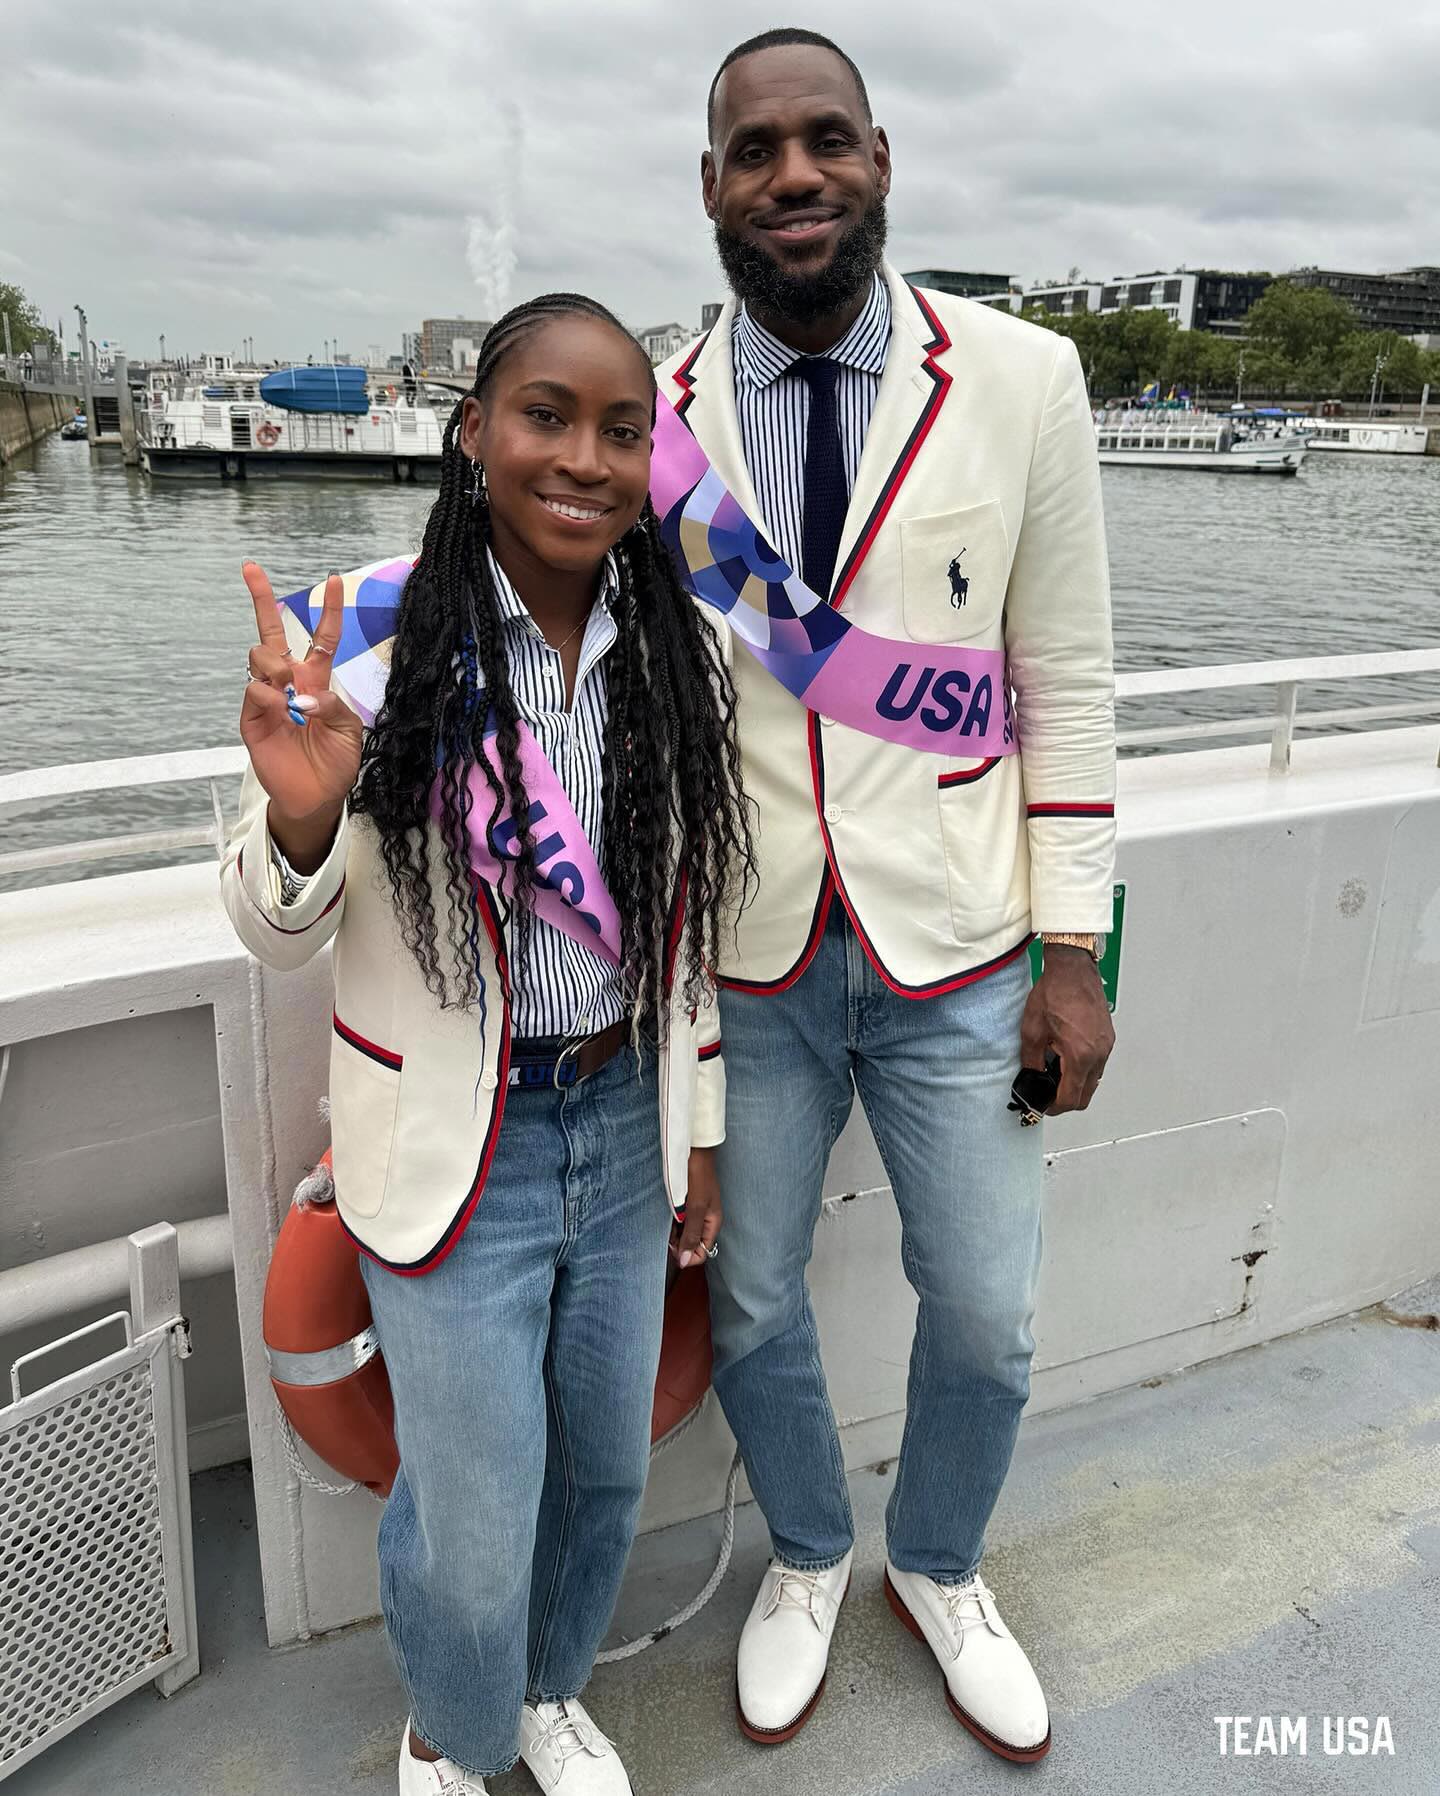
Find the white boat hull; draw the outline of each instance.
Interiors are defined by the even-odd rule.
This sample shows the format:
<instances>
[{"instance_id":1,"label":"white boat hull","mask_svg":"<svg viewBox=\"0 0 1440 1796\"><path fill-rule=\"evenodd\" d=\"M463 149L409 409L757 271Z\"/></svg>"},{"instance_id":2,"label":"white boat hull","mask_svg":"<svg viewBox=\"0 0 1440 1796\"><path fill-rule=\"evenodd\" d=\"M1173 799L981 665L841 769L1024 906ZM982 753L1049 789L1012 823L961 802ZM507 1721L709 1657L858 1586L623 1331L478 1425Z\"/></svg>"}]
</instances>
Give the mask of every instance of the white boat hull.
<instances>
[{"instance_id":1,"label":"white boat hull","mask_svg":"<svg viewBox=\"0 0 1440 1796\"><path fill-rule=\"evenodd\" d=\"M1277 446L1268 448L1223 450L1103 449L1098 452L1101 465L1110 465L1197 469L1210 472L1294 475L1298 473L1306 452L1304 446Z\"/></svg>"},{"instance_id":2,"label":"white boat hull","mask_svg":"<svg viewBox=\"0 0 1440 1796\"><path fill-rule=\"evenodd\" d=\"M1311 450L1335 452L1406 455L1426 455L1428 448L1429 428L1422 425L1379 426L1363 424L1341 425L1331 434L1307 427L1308 445Z\"/></svg>"}]
</instances>

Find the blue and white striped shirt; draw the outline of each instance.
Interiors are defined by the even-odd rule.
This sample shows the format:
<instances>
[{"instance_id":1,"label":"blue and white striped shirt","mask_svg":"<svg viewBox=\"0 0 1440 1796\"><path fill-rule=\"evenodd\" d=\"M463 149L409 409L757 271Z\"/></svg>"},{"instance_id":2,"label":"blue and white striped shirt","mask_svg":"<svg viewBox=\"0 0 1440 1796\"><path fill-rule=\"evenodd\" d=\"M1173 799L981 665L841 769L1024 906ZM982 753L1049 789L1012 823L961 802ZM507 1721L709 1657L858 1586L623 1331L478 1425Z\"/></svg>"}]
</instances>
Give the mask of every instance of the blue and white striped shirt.
<instances>
[{"instance_id":1,"label":"blue and white striped shirt","mask_svg":"<svg viewBox=\"0 0 1440 1796\"><path fill-rule=\"evenodd\" d=\"M800 569L803 537L805 451L811 389L793 368L804 356L761 326L743 304L734 317L732 341L736 401L743 451L772 545L792 568ZM836 392L838 424L848 492L853 489L888 350L892 319L891 292L877 273L865 307L844 337L824 354L841 366Z\"/></svg>"},{"instance_id":2,"label":"blue and white striped shirt","mask_svg":"<svg viewBox=\"0 0 1440 1796\"><path fill-rule=\"evenodd\" d=\"M618 636L611 608L618 589L614 558L606 558L600 590L583 635L572 706L567 711L561 654L551 647L493 555L490 568L504 625L507 661L517 707L549 761L599 859L603 858L603 747L608 708L607 657ZM619 971L582 944L532 914L527 963L513 966L512 1033L521 1037L594 1033L621 1019L624 1009Z\"/></svg>"}]
</instances>

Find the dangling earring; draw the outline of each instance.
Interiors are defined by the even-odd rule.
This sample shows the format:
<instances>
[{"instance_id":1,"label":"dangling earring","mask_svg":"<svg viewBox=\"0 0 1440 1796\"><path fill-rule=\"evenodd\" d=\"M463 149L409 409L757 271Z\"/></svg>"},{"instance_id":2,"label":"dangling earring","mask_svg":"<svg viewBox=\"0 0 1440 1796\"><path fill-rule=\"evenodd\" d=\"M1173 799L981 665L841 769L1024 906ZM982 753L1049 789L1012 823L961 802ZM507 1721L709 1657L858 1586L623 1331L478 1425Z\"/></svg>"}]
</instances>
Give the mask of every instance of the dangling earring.
<instances>
[{"instance_id":1,"label":"dangling earring","mask_svg":"<svg viewBox=\"0 0 1440 1796\"><path fill-rule=\"evenodd\" d=\"M488 489L483 466L478 459L472 458L471 463L472 473L470 491L471 505L488 505Z\"/></svg>"}]
</instances>

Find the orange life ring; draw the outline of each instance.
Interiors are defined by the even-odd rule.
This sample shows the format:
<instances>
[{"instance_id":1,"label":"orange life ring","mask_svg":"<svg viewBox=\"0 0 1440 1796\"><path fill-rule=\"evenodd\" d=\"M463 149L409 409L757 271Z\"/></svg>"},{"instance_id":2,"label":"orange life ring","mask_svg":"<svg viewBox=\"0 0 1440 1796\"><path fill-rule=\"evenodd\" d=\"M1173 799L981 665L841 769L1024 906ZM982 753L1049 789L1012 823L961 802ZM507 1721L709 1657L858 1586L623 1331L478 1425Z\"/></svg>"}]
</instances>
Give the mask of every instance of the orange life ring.
<instances>
[{"instance_id":1,"label":"orange life ring","mask_svg":"<svg viewBox=\"0 0 1440 1796\"><path fill-rule=\"evenodd\" d=\"M341 1227L333 1200L290 1206L282 1225L269 1268L263 1304L262 1329L275 1394L296 1435L328 1466L381 1496L388 1495L398 1467L392 1394L377 1341L357 1250ZM651 1438L654 1445L697 1410L709 1386L712 1362L707 1280L693 1274L674 1276L665 1300L662 1345L652 1411ZM331 1159L328 1149L316 1172L329 1184Z\"/></svg>"},{"instance_id":2,"label":"orange life ring","mask_svg":"<svg viewBox=\"0 0 1440 1796\"><path fill-rule=\"evenodd\" d=\"M279 441L281 434L280 427L268 421L259 427L256 433L256 440L261 447L271 448Z\"/></svg>"}]
</instances>

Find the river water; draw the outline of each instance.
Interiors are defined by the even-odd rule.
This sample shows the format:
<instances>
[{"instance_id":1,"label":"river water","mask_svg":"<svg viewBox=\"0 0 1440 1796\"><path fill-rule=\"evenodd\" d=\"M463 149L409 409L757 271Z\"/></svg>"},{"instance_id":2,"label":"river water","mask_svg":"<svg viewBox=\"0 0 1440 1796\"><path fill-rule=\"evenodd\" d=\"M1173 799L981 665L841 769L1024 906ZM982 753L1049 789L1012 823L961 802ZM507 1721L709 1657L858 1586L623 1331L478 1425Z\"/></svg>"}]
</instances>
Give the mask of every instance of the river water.
<instances>
[{"instance_id":1,"label":"river water","mask_svg":"<svg viewBox=\"0 0 1440 1796\"><path fill-rule=\"evenodd\" d=\"M233 743L254 615L238 569L247 555L265 565L278 592L417 543L434 489L381 484L153 482L111 456L51 437L0 474L0 771ZM1109 467L1102 477L1112 569L1117 667L1138 669L1440 645L1440 459L1315 454L1294 480ZM205 818L203 792L160 789L0 816L0 845L17 848ZM1242 704L1231 694L1124 707L1122 725L1236 713ZM1427 686L1388 682L1383 697L1427 696ZM111 861L78 871L117 871L131 863ZM1370 686L1340 698L1361 703Z\"/></svg>"}]
</instances>

